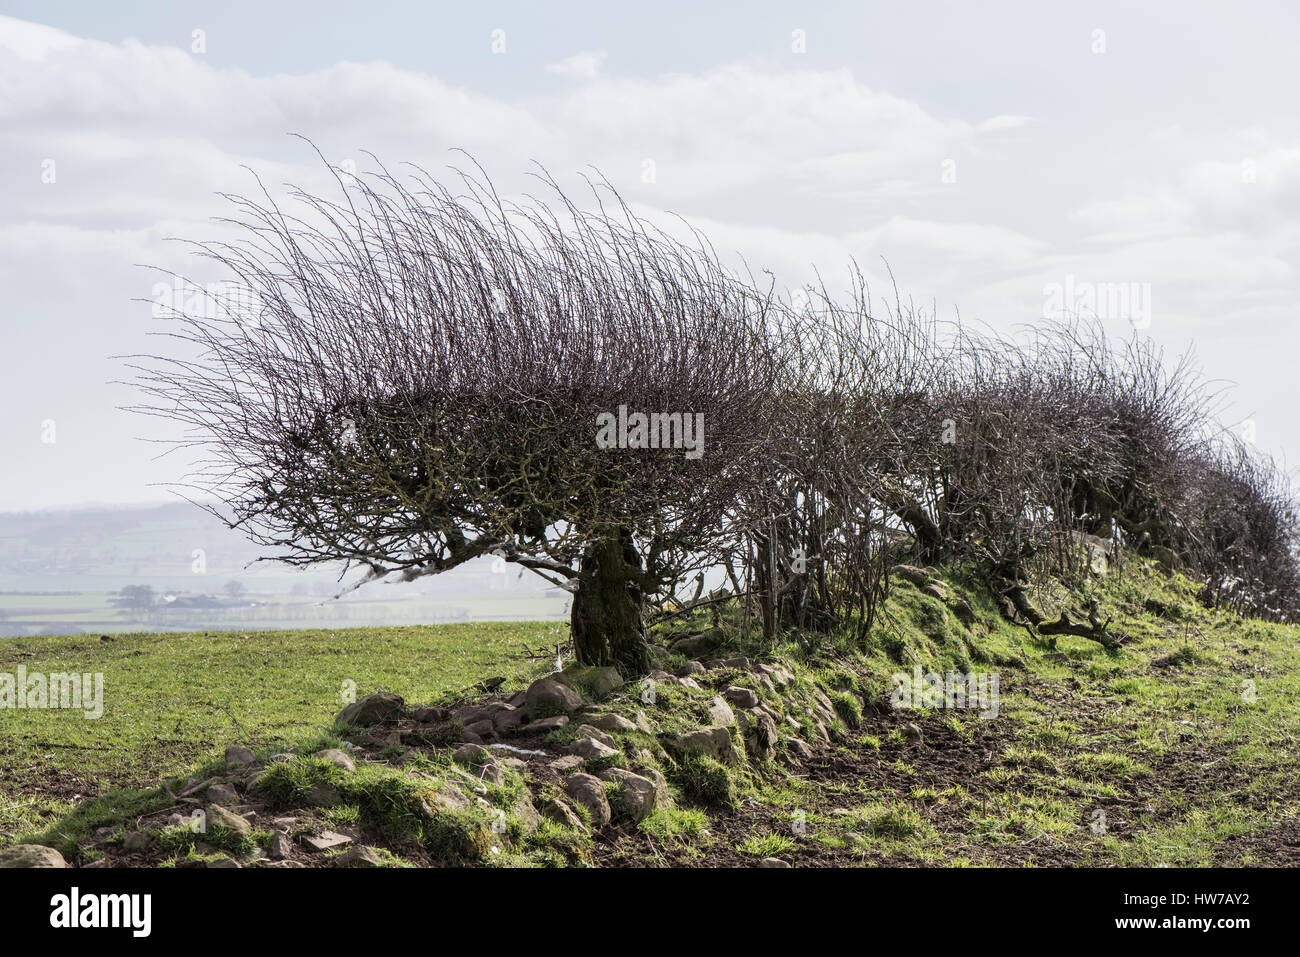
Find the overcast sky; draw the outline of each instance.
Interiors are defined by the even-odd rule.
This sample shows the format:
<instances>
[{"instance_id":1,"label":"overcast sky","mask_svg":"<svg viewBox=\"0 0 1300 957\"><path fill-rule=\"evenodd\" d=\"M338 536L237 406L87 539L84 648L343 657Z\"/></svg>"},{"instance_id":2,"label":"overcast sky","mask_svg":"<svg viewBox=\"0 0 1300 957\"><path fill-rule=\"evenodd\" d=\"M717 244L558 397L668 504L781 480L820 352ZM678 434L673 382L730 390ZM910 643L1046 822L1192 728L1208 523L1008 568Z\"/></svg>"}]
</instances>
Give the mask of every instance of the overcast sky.
<instances>
[{"instance_id":1,"label":"overcast sky","mask_svg":"<svg viewBox=\"0 0 1300 957\"><path fill-rule=\"evenodd\" d=\"M1300 7L1290 3L1004 4L518 3L451 4L202 2L92 4L0 1L0 510L160 499L183 470L141 439L170 435L162 425L117 410L132 399L118 355L146 351L161 324L147 301L159 278L136 263L196 272L170 236L213 237L211 218L228 212L216 191L249 192L248 165L272 183L321 184L319 163L292 131L312 137L332 162L366 163L363 150L437 170L468 149L506 192L525 189L529 161L539 160L563 181L592 164L645 216L675 212L703 228L720 250L797 286L817 268L834 279L854 257L876 278L888 262L904 295L1003 329L1042 321L1055 289L1132 291L1128 308L1101 307L1108 331L1126 336L1135 324L1173 354L1194 341L1208 374L1237 384L1229 415L1267 451L1300 462L1300 426L1296 420L1300 230Z\"/></svg>"}]
</instances>

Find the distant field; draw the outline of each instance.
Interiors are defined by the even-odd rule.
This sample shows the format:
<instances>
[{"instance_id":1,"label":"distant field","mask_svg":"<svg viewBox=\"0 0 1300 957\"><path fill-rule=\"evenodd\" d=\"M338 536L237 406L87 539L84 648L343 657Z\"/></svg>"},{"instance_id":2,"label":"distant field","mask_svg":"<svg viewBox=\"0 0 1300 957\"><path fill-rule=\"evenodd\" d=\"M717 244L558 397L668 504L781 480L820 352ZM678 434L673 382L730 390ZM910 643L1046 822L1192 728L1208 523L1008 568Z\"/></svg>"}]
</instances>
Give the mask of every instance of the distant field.
<instances>
[{"instance_id":1,"label":"distant field","mask_svg":"<svg viewBox=\"0 0 1300 957\"><path fill-rule=\"evenodd\" d=\"M471 562L443 575L402 585L374 583L342 600L325 600L337 592L341 565L301 570L282 564L259 561L260 549L192 503L128 507L93 507L25 513L0 513L0 638L40 635L142 632L380 627L487 620L560 620L567 617L568 595L517 568L501 569L489 558ZM169 594L189 599L207 595L222 603L229 598L226 585L233 581L243 587L243 607L201 608L170 605L146 616L125 614L113 601L124 586L148 585L159 599Z\"/></svg>"},{"instance_id":2,"label":"distant field","mask_svg":"<svg viewBox=\"0 0 1300 957\"><path fill-rule=\"evenodd\" d=\"M97 636L19 638L0 641L0 672L101 672L104 677L104 715L89 721L79 711L0 709L0 835L10 835L66 813L80 796L96 795L116 787L153 782L163 775L179 773L221 752L233 741L255 746L294 742L296 736L326 725L342 707L345 682L354 682L358 697L383 687L416 702L434 701L494 674L508 677L507 688L521 685L546 664L514 657L568 639L567 625L537 622L487 622L474 624L360 629L276 631L251 633L127 634L103 641Z\"/></svg>"},{"instance_id":3,"label":"distant field","mask_svg":"<svg viewBox=\"0 0 1300 957\"><path fill-rule=\"evenodd\" d=\"M567 599L536 592L479 593L453 597L406 595L387 600L382 586L376 586L371 593L342 601L323 602L321 598L294 597L278 594L250 593L246 607L184 614L156 613L148 620L122 614L113 601L116 591L91 590L62 593L14 592L0 593L0 637L26 635L158 631L336 628L484 620L559 620L566 617Z\"/></svg>"}]
</instances>

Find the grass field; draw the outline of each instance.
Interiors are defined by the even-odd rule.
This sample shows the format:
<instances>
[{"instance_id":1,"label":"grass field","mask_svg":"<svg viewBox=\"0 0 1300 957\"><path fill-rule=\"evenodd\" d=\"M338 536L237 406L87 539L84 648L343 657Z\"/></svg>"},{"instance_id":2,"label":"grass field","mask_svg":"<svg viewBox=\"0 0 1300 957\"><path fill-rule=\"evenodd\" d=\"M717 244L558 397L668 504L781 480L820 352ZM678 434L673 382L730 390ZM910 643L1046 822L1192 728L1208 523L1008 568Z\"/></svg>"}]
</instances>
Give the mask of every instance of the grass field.
<instances>
[{"instance_id":1,"label":"grass field","mask_svg":"<svg viewBox=\"0 0 1300 957\"><path fill-rule=\"evenodd\" d=\"M776 855L796 865L1120 865L1300 864L1300 627L1267 624L1207 610L1194 601L1192 583L1132 559L1119 575L1038 596L1048 605L1099 597L1127 642L1116 652L1077 638L1061 638L1055 650L1002 619L982 592L949 574L949 595L968 599L976 614L964 622L944 602L896 581L887 608L866 644L805 651L794 640L773 649L739 647L753 657L781 661L810 688L814 683L834 699L837 715L828 745L801 765L757 767L734 773L724 807L677 788L673 805L589 839L588 859L601 864L745 864ZM57 711L0 711L0 831L9 839L55 834L74 843L79 831L68 814L88 795L107 796L98 824L111 819L115 788L151 785L211 761L233 742L269 751L318 737L340 708L346 681L359 694L389 688L416 704L448 699L489 675L504 675L508 692L552 666L514 656L566 638L563 625L499 623L316 632L120 636L109 642L86 638L27 639L0 644L0 671L103 671L106 715L97 722ZM985 721L975 710L891 708L890 676L917 666L939 672L997 674L1000 683L997 716ZM665 729L717 693L705 676L703 689L665 692L650 717ZM633 686L603 705L631 716L642 706ZM770 703L802 725L799 735L814 739L807 715L774 697ZM720 673L715 682L746 682L748 676ZM908 738L906 723L918 726L924 742ZM512 856L496 863L530 863Z\"/></svg>"},{"instance_id":2,"label":"grass field","mask_svg":"<svg viewBox=\"0 0 1300 957\"><path fill-rule=\"evenodd\" d=\"M511 688L525 681L540 666L514 656L567 639L567 629L544 623L489 622L464 625L252 633L130 634L103 641L97 636L41 637L0 641L0 671L103 673L104 715L91 721L75 710L0 710L0 836L37 828L72 808L74 801L119 787L150 784L217 756L232 742L259 747L288 743L329 722L342 706L345 688L354 687L358 696L377 690L391 690L413 701L432 701L463 690L490 675L505 675Z\"/></svg>"}]
</instances>

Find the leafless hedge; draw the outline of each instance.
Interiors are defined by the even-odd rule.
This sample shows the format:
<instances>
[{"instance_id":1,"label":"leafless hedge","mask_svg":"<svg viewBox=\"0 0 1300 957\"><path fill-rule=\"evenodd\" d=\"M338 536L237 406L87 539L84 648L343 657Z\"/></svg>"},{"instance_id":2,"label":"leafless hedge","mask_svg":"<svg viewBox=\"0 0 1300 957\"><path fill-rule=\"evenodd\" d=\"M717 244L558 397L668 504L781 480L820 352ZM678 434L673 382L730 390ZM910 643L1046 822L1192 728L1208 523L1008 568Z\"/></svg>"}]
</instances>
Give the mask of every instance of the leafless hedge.
<instances>
[{"instance_id":1,"label":"leafless hedge","mask_svg":"<svg viewBox=\"0 0 1300 957\"><path fill-rule=\"evenodd\" d=\"M683 243L637 219L606 183L591 184L596 212L584 212L541 173L550 202L505 203L481 174L454 176L455 190L417 168L400 177L380 169L359 179L337 170L333 200L295 189L287 209L263 189L258 199L229 196L241 240L194 246L232 275L248 295L170 317L168 350L136 360L144 412L182 421L205 458L193 484L220 497L228 520L290 565L343 561L364 570L357 581L434 574L494 552L574 592L572 627L580 659L637 673L648 664L642 628L647 605L669 612L706 601L739 598L769 633L869 627L902 547L920 564L965 563L980 568L1011 614L1039 624L1023 593L1033 568L1073 569L1089 536L1180 561L1206 582L1206 600L1284 619L1300 613L1296 515L1285 475L1214 430L1216 393L1187 360L1170 365L1145 341L1112 344L1095 324L1052 325L1012 339L938 321L896 299L875 305L856 270L847 296L810 288L796 305L761 282L727 272L702 236ZM729 585L710 596L682 594L692 575L725 568ZM655 447L638 447L635 414L653 415Z\"/></svg>"}]
</instances>

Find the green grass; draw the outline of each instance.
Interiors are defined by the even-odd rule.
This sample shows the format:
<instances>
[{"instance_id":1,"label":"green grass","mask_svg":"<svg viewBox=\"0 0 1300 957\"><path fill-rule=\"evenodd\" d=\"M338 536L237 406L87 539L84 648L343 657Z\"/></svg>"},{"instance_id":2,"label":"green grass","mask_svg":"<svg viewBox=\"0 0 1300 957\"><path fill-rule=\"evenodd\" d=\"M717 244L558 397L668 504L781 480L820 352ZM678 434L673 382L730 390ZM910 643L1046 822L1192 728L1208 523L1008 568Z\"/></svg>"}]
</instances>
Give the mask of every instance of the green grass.
<instances>
[{"instance_id":1,"label":"green grass","mask_svg":"<svg viewBox=\"0 0 1300 957\"><path fill-rule=\"evenodd\" d=\"M1300 812L1300 770L1293 758L1300 734L1300 628L1243 619L1204 608L1195 599L1196 584L1131 556L1119 572L1067 588L1058 582L1034 596L1042 608L1077 610L1095 595L1128 641L1115 653L1083 638L1060 638L1054 651L1001 618L986 595L950 570L944 579L976 609L976 621L969 627L907 582L895 582L884 611L864 645L843 640L830 651L810 652L789 644L780 648L818 676L851 733L837 747L848 756L878 751L889 782L861 790L851 781L769 787L761 800L773 809L803 808L808 832L798 846L814 846L845 863L871 860L942 865L1056 863L1063 860L1114 866L1202 866L1220 862L1270 863L1254 851L1221 857L1226 842L1243 835L1266 834ZM1002 678L1000 715L986 725L974 711L917 710L906 713L933 735L936 721L959 736L962 748L987 749L978 732L997 732L985 771L955 772L937 782L926 751L908 748L905 736L888 720L854 729L858 713L842 689L853 687L879 699L887 698L891 675L919 665L927 671L997 671ZM735 846L758 849L773 831L771 820L756 821ZM1111 827L1092 830L1099 808L1110 814ZM1158 616L1145 607L1147 598L1158 598L1169 610Z\"/></svg>"},{"instance_id":2,"label":"green grass","mask_svg":"<svg viewBox=\"0 0 1300 957\"><path fill-rule=\"evenodd\" d=\"M0 640L0 671L103 673L104 716L90 721L74 710L0 710L5 759L0 774L0 844L17 832L41 829L51 818L68 813L79 799L118 787L147 786L220 757L229 743L257 748L293 745L330 723L344 704L343 693L351 688L358 697L379 689L391 690L414 702L432 702L456 693L491 675L506 675L506 692L525 685L538 665L511 658L551 637L555 626L543 623L485 623L434 626L250 633L133 634L102 641L97 636L41 637Z\"/></svg>"},{"instance_id":3,"label":"green grass","mask_svg":"<svg viewBox=\"0 0 1300 957\"><path fill-rule=\"evenodd\" d=\"M741 852L761 857L777 857L793 848L795 844L793 838L782 834L771 833L760 836L750 836L737 847Z\"/></svg>"}]
</instances>

